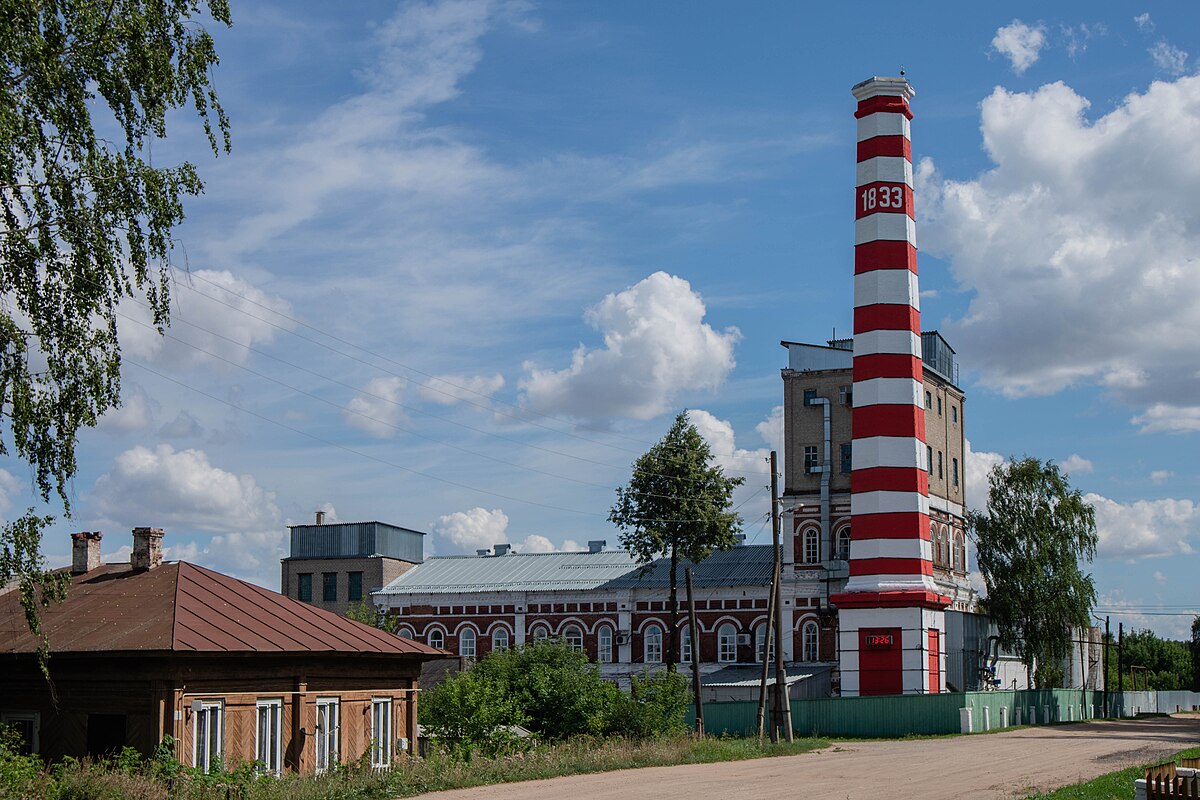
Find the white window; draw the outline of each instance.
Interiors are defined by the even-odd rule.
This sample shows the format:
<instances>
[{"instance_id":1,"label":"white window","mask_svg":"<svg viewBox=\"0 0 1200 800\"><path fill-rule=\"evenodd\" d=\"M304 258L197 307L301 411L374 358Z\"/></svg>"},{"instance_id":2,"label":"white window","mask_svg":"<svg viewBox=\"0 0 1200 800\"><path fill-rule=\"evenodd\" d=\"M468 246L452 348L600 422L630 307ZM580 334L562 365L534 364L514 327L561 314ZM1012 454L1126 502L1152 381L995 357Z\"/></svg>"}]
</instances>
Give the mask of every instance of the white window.
<instances>
[{"instance_id":1,"label":"white window","mask_svg":"<svg viewBox=\"0 0 1200 800\"><path fill-rule=\"evenodd\" d=\"M805 446L803 451L804 455L804 469L806 473L810 473L816 470L818 466L818 455L816 446Z\"/></svg>"},{"instance_id":2,"label":"white window","mask_svg":"<svg viewBox=\"0 0 1200 800\"><path fill-rule=\"evenodd\" d=\"M756 632L756 643L755 658L757 662L763 661L763 647L770 629L770 623L766 622L757 627ZM768 661L774 660L775 646L774 637L772 636L771 644L767 656Z\"/></svg>"},{"instance_id":3,"label":"white window","mask_svg":"<svg viewBox=\"0 0 1200 800\"><path fill-rule=\"evenodd\" d=\"M803 551L805 563L817 563L819 560L819 539L818 532L814 529L806 529L803 535L804 549Z\"/></svg>"},{"instance_id":4,"label":"white window","mask_svg":"<svg viewBox=\"0 0 1200 800\"><path fill-rule=\"evenodd\" d=\"M339 729L339 702L337 698L318 698L316 702L316 762L315 766L318 773L328 770L340 761Z\"/></svg>"},{"instance_id":5,"label":"white window","mask_svg":"<svg viewBox=\"0 0 1200 800\"><path fill-rule=\"evenodd\" d=\"M411 639L415 638L415 632L411 627L405 626L401 626L396 629L396 634L401 637Z\"/></svg>"},{"instance_id":6,"label":"white window","mask_svg":"<svg viewBox=\"0 0 1200 800\"><path fill-rule=\"evenodd\" d=\"M257 726L256 731L256 760L264 772L275 775L281 774L281 751L282 699L270 699L256 701Z\"/></svg>"},{"instance_id":7,"label":"white window","mask_svg":"<svg viewBox=\"0 0 1200 800\"><path fill-rule=\"evenodd\" d=\"M680 633L680 662L686 665L690 665L692 661L691 633L689 625L685 623L681 628Z\"/></svg>"},{"instance_id":8,"label":"white window","mask_svg":"<svg viewBox=\"0 0 1200 800\"><path fill-rule=\"evenodd\" d=\"M953 568L959 571L966 571L965 539L961 531L956 531L954 535L954 561Z\"/></svg>"},{"instance_id":9,"label":"white window","mask_svg":"<svg viewBox=\"0 0 1200 800\"><path fill-rule=\"evenodd\" d=\"M547 627L540 626L535 629L533 635L535 642L546 642L549 636Z\"/></svg>"},{"instance_id":10,"label":"white window","mask_svg":"<svg viewBox=\"0 0 1200 800\"><path fill-rule=\"evenodd\" d=\"M578 626L572 625L567 627L564 633L565 642L570 649L581 654L584 650L583 643L583 635L581 630Z\"/></svg>"},{"instance_id":11,"label":"white window","mask_svg":"<svg viewBox=\"0 0 1200 800\"><path fill-rule=\"evenodd\" d=\"M220 701L210 701L194 704L195 711L193 725L193 766L206 773L221 766L223 735L223 707Z\"/></svg>"},{"instance_id":12,"label":"white window","mask_svg":"<svg viewBox=\"0 0 1200 800\"><path fill-rule=\"evenodd\" d=\"M661 663L663 660L663 633L661 628L656 625L651 625L646 630L644 637L644 663Z\"/></svg>"},{"instance_id":13,"label":"white window","mask_svg":"<svg viewBox=\"0 0 1200 800\"><path fill-rule=\"evenodd\" d=\"M492 643L491 647L493 652L502 652L508 650L510 645L509 633L505 627L497 627L492 634Z\"/></svg>"},{"instance_id":14,"label":"white window","mask_svg":"<svg viewBox=\"0 0 1200 800\"><path fill-rule=\"evenodd\" d=\"M445 643L445 639L444 632L439 628L432 628L427 633L427 644L431 647L439 649L444 649Z\"/></svg>"},{"instance_id":15,"label":"white window","mask_svg":"<svg viewBox=\"0 0 1200 800\"><path fill-rule=\"evenodd\" d=\"M814 662L819 660L819 640L818 627L816 622L810 620L804 624L802 631L803 660L807 662Z\"/></svg>"},{"instance_id":16,"label":"white window","mask_svg":"<svg viewBox=\"0 0 1200 800\"><path fill-rule=\"evenodd\" d=\"M737 661L737 629L732 623L726 623L719 628L718 635L718 661L722 663L732 663Z\"/></svg>"},{"instance_id":17,"label":"white window","mask_svg":"<svg viewBox=\"0 0 1200 800\"><path fill-rule=\"evenodd\" d=\"M372 767L379 768L385 768L391 765L392 715L392 698L372 698L372 739L370 751L370 762Z\"/></svg>"},{"instance_id":18,"label":"white window","mask_svg":"<svg viewBox=\"0 0 1200 800\"><path fill-rule=\"evenodd\" d=\"M836 557L837 560L846 561L850 560L851 542L851 528L847 526L840 529L837 534Z\"/></svg>"},{"instance_id":19,"label":"white window","mask_svg":"<svg viewBox=\"0 0 1200 800\"><path fill-rule=\"evenodd\" d=\"M613 636L612 629L607 626L602 626L599 630L597 636L597 660L601 663L611 663L613 660Z\"/></svg>"},{"instance_id":20,"label":"white window","mask_svg":"<svg viewBox=\"0 0 1200 800\"><path fill-rule=\"evenodd\" d=\"M460 633L459 640L459 656L465 658L474 659L476 656L476 634L474 630L470 628L466 628Z\"/></svg>"}]
</instances>

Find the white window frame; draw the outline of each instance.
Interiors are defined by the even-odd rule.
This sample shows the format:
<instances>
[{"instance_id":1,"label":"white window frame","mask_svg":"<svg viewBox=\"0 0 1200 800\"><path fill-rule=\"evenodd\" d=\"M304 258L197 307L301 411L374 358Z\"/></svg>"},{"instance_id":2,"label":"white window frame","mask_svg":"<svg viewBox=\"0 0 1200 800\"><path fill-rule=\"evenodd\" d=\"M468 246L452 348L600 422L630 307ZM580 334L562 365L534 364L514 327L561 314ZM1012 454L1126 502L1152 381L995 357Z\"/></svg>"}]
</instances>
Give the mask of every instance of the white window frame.
<instances>
[{"instance_id":1,"label":"white window frame","mask_svg":"<svg viewBox=\"0 0 1200 800\"><path fill-rule=\"evenodd\" d=\"M459 640L458 644L460 657L475 660L477 651L477 636L474 628L463 628L459 635Z\"/></svg>"},{"instance_id":2,"label":"white window frame","mask_svg":"<svg viewBox=\"0 0 1200 800\"><path fill-rule=\"evenodd\" d=\"M584 653L584 642L582 629L577 625L572 624L565 628L563 634L563 640L568 647L575 652Z\"/></svg>"},{"instance_id":3,"label":"white window frame","mask_svg":"<svg viewBox=\"0 0 1200 800\"><path fill-rule=\"evenodd\" d=\"M966 547L964 534L960 532L954 532L953 537L952 548L953 568L959 571L966 571Z\"/></svg>"},{"instance_id":4,"label":"white window frame","mask_svg":"<svg viewBox=\"0 0 1200 800\"><path fill-rule=\"evenodd\" d=\"M656 624L651 624L645 631L643 638L643 659L644 663L663 663L663 629Z\"/></svg>"},{"instance_id":5,"label":"white window frame","mask_svg":"<svg viewBox=\"0 0 1200 800\"><path fill-rule=\"evenodd\" d=\"M613 631L611 627L605 625L600 627L597 633L597 661L600 663L613 663Z\"/></svg>"},{"instance_id":6,"label":"white window frame","mask_svg":"<svg viewBox=\"0 0 1200 800\"><path fill-rule=\"evenodd\" d=\"M282 771L282 712L283 708L282 697L256 700L256 737L255 746L256 760L263 772L278 776Z\"/></svg>"},{"instance_id":7,"label":"white window frame","mask_svg":"<svg viewBox=\"0 0 1200 800\"><path fill-rule=\"evenodd\" d=\"M723 663L736 663L737 659L737 628L731 623L723 623L718 630L718 662Z\"/></svg>"},{"instance_id":8,"label":"white window frame","mask_svg":"<svg viewBox=\"0 0 1200 800\"><path fill-rule=\"evenodd\" d=\"M510 646L510 638L507 628L499 627L493 630L491 638L491 652L503 652L508 650Z\"/></svg>"},{"instance_id":9,"label":"white window frame","mask_svg":"<svg viewBox=\"0 0 1200 800\"><path fill-rule=\"evenodd\" d=\"M767 621L757 627L755 635L755 661L760 664L763 660L763 650L766 639L771 623ZM771 638L771 645L767 654L767 661L774 661L775 643L773 635Z\"/></svg>"},{"instance_id":10,"label":"white window frame","mask_svg":"<svg viewBox=\"0 0 1200 800\"><path fill-rule=\"evenodd\" d=\"M317 774L324 772L340 762L340 700L335 697L318 697L316 701L315 748L315 764Z\"/></svg>"},{"instance_id":11,"label":"white window frame","mask_svg":"<svg viewBox=\"0 0 1200 800\"><path fill-rule=\"evenodd\" d=\"M15 722L29 722L31 726L31 740L25 744L29 746L31 754L38 754L40 750L40 714L36 711L7 711L0 714L0 728Z\"/></svg>"},{"instance_id":12,"label":"white window frame","mask_svg":"<svg viewBox=\"0 0 1200 800\"><path fill-rule=\"evenodd\" d=\"M392 761L392 749L393 703L390 697L382 698L376 697L371 700L371 731L370 762L372 767L378 769L385 769L390 768Z\"/></svg>"},{"instance_id":13,"label":"white window frame","mask_svg":"<svg viewBox=\"0 0 1200 800\"><path fill-rule=\"evenodd\" d=\"M837 547L836 554L837 560L849 561L851 548L851 528L847 526L840 529L837 534Z\"/></svg>"},{"instance_id":14,"label":"white window frame","mask_svg":"<svg viewBox=\"0 0 1200 800\"><path fill-rule=\"evenodd\" d=\"M691 632L690 625L686 623L680 626L679 642L680 640L680 663L688 665L692 664L691 641Z\"/></svg>"},{"instance_id":15,"label":"white window frame","mask_svg":"<svg viewBox=\"0 0 1200 800\"><path fill-rule=\"evenodd\" d=\"M819 629L817 624L813 619L805 622L802 628L802 647L803 661L810 662L814 662L819 661Z\"/></svg>"},{"instance_id":16,"label":"white window frame","mask_svg":"<svg viewBox=\"0 0 1200 800\"><path fill-rule=\"evenodd\" d=\"M808 527L803 533L803 551L804 563L811 564L819 563L820 558L819 547L819 534L817 530Z\"/></svg>"},{"instance_id":17,"label":"white window frame","mask_svg":"<svg viewBox=\"0 0 1200 800\"><path fill-rule=\"evenodd\" d=\"M539 625L533 629L533 638L535 643L544 642L549 639L549 629L544 625Z\"/></svg>"},{"instance_id":18,"label":"white window frame","mask_svg":"<svg viewBox=\"0 0 1200 800\"><path fill-rule=\"evenodd\" d=\"M214 759L223 761L223 735L224 731L223 718L224 705L221 700L199 701L199 708L194 712L192 724L193 734L193 766L205 773L212 771ZM215 744L215 748L207 746L201 749L201 719L205 720L204 726L205 732L204 740L206 744Z\"/></svg>"},{"instance_id":19,"label":"white window frame","mask_svg":"<svg viewBox=\"0 0 1200 800\"><path fill-rule=\"evenodd\" d=\"M445 632L440 628L431 628L426 633L426 643L431 647L439 649L445 649Z\"/></svg>"}]
</instances>

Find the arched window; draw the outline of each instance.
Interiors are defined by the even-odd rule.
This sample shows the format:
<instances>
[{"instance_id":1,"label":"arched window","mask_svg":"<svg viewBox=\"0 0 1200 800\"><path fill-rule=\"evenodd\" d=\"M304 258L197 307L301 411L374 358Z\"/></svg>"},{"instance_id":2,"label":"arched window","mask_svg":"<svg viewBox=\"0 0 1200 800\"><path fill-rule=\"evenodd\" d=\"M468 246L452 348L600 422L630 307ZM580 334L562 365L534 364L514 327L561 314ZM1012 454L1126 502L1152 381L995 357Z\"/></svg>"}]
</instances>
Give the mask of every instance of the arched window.
<instances>
[{"instance_id":1,"label":"arched window","mask_svg":"<svg viewBox=\"0 0 1200 800\"><path fill-rule=\"evenodd\" d=\"M544 642L548 640L549 636L548 629L543 626L539 626L533 629L533 638L536 643Z\"/></svg>"},{"instance_id":2,"label":"arched window","mask_svg":"<svg viewBox=\"0 0 1200 800\"><path fill-rule=\"evenodd\" d=\"M956 531L954 535L954 568L959 571L966 571L965 539L962 531Z\"/></svg>"},{"instance_id":3,"label":"arched window","mask_svg":"<svg viewBox=\"0 0 1200 800\"><path fill-rule=\"evenodd\" d=\"M690 665L692 660L692 648L690 626L685 623L680 630L680 662L685 665Z\"/></svg>"},{"instance_id":4,"label":"arched window","mask_svg":"<svg viewBox=\"0 0 1200 800\"><path fill-rule=\"evenodd\" d=\"M803 625L802 632L802 645L803 661L810 662L814 662L819 660L819 639L818 626L816 622L810 620Z\"/></svg>"},{"instance_id":5,"label":"arched window","mask_svg":"<svg viewBox=\"0 0 1200 800\"><path fill-rule=\"evenodd\" d=\"M737 629L732 623L725 623L718 629L718 661L722 663L732 663L737 661Z\"/></svg>"},{"instance_id":6,"label":"arched window","mask_svg":"<svg viewBox=\"0 0 1200 800\"><path fill-rule=\"evenodd\" d=\"M433 628L428 631L426 635L427 644L431 647L439 649L444 649L445 642L444 637L444 632L439 628Z\"/></svg>"},{"instance_id":7,"label":"arched window","mask_svg":"<svg viewBox=\"0 0 1200 800\"><path fill-rule=\"evenodd\" d=\"M768 621L758 626L755 633L756 639L755 660L760 663L763 659L763 650L767 635L770 628L770 622ZM768 661L774 660L775 646L774 636L772 636L771 645L767 654Z\"/></svg>"},{"instance_id":8,"label":"arched window","mask_svg":"<svg viewBox=\"0 0 1200 800\"><path fill-rule=\"evenodd\" d=\"M663 659L663 633L661 628L656 625L650 625L646 630L643 638L644 648L644 657L643 659L645 663L661 663Z\"/></svg>"},{"instance_id":9,"label":"arched window","mask_svg":"<svg viewBox=\"0 0 1200 800\"><path fill-rule=\"evenodd\" d=\"M465 658L474 659L476 656L476 634L473 629L467 628L460 633L459 640L459 656Z\"/></svg>"},{"instance_id":10,"label":"arched window","mask_svg":"<svg viewBox=\"0 0 1200 800\"><path fill-rule=\"evenodd\" d=\"M583 634L580 628L575 625L570 625L565 630L563 636L565 642L569 648L576 652L583 652Z\"/></svg>"},{"instance_id":11,"label":"arched window","mask_svg":"<svg viewBox=\"0 0 1200 800\"><path fill-rule=\"evenodd\" d=\"M840 529L837 535L837 560L845 561L849 561L850 557L851 543L851 530L849 525Z\"/></svg>"},{"instance_id":12,"label":"arched window","mask_svg":"<svg viewBox=\"0 0 1200 800\"><path fill-rule=\"evenodd\" d=\"M613 633L611 628L607 626L601 626L597 635L597 660L601 663L611 663L613 660Z\"/></svg>"},{"instance_id":13,"label":"arched window","mask_svg":"<svg viewBox=\"0 0 1200 800\"><path fill-rule=\"evenodd\" d=\"M948 529L943 525L940 530L941 532L941 539L940 543L941 551L941 562L945 567L950 567L950 541Z\"/></svg>"},{"instance_id":14,"label":"arched window","mask_svg":"<svg viewBox=\"0 0 1200 800\"><path fill-rule=\"evenodd\" d=\"M818 531L810 528L804 532L804 563L817 563L819 560L819 538Z\"/></svg>"},{"instance_id":15,"label":"arched window","mask_svg":"<svg viewBox=\"0 0 1200 800\"><path fill-rule=\"evenodd\" d=\"M509 649L510 643L509 633L505 627L497 627L492 634L492 642L491 647L493 652L502 652Z\"/></svg>"},{"instance_id":16,"label":"arched window","mask_svg":"<svg viewBox=\"0 0 1200 800\"><path fill-rule=\"evenodd\" d=\"M396 631L396 635L406 638L411 639L415 638L414 630L408 626L399 626Z\"/></svg>"}]
</instances>

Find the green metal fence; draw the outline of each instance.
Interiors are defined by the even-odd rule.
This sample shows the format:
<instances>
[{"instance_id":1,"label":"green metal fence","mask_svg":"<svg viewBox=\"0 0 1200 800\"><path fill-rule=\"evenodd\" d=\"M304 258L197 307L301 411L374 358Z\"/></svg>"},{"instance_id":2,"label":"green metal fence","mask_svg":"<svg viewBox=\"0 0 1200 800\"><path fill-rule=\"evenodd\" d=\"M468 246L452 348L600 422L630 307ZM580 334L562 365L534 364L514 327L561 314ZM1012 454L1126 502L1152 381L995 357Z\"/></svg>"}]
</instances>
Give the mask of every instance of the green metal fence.
<instances>
[{"instance_id":1,"label":"green metal fence","mask_svg":"<svg viewBox=\"0 0 1200 800\"><path fill-rule=\"evenodd\" d=\"M1019 724L1039 724L1074 721L1102 716L1103 693L1089 690L1042 690L978 692L888 696L800 699L792 701L793 729L800 735L865 738L958 733L962 731L962 708L970 709L972 731L976 732ZM704 707L706 733L716 735L753 735L757 733L757 701L706 703ZM690 707L687 718L689 725L695 726L694 707Z\"/></svg>"}]
</instances>

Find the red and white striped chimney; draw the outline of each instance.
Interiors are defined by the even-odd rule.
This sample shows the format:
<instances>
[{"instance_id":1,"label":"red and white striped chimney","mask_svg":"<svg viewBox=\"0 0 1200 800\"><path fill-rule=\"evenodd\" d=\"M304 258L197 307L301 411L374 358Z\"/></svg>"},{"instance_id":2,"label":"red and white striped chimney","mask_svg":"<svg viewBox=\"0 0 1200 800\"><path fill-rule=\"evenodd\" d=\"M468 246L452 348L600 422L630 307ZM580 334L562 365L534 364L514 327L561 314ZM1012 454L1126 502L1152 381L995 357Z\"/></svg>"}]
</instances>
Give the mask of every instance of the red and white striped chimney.
<instances>
[{"instance_id":1,"label":"red and white striped chimney","mask_svg":"<svg viewBox=\"0 0 1200 800\"><path fill-rule=\"evenodd\" d=\"M933 581L923 395L923 373L910 134L912 87L903 78L873 78L853 87L858 124L855 199L854 315L851 510L852 515L850 577L842 593L830 599L839 607L843 652L853 651L852 664L843 664L843 694L874 694L939 690L941 684L937 638L945 628L940 612L949 602ZM882 681L884 642L891 642L898 651L933 650L936 656L917 665L896 663L897 674ZM860 652L868 640L876 647L865 654Z\"/></svg>"}]
</instances>

